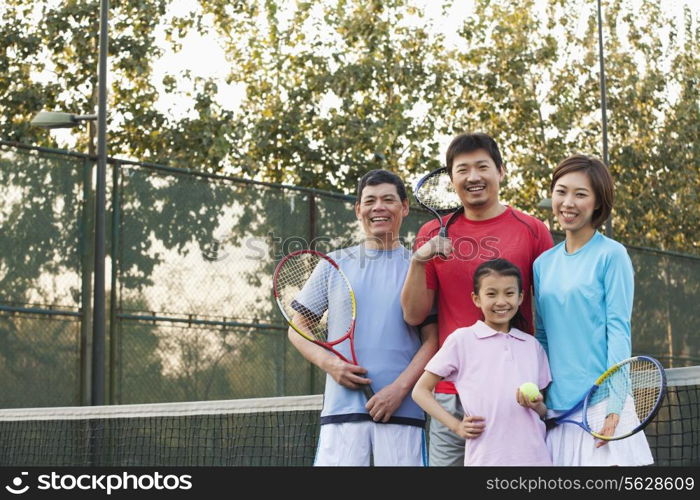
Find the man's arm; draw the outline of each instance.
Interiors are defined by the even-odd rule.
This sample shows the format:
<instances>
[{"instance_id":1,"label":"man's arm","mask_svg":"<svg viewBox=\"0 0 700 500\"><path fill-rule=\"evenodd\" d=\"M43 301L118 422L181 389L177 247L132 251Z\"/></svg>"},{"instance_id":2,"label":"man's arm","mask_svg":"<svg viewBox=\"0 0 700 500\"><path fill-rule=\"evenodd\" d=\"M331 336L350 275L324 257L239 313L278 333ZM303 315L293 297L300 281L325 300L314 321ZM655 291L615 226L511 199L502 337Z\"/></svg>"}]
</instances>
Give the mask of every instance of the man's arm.
<instances>
[{"instance_id":1,"label":"man's arm","mask_svg":"<svg viewBox=\"0 0 700 500\"><path fill-rule=\"evenodd\" d=\"M412 256L408 272L401 292L401 304L405 321L409 324L415 326L421 324L429 314L433 306L435 297L435 291L427 287L426 267L431 259L438 255L449 256L452 251L451 241L447 238L439 236L435 236L419 247Z\"/></svg>"},{"instance_id":2,"label":"man's arm","mask_svg":"<svg viewBox=\"0 0 700 500\"><path fill-rule=\"evenodd\" d=\"M435 297L435 291L427 288L425 267L427 263L416 259L412 258L408 272L401 293L401 304L403 312L404 321L410 325L414 326L418 325L425 319L432 309Z\"/></svg>"},{"instance_id":3,"label":"man's arm","mask_svg":"<svg viewBox=\"0 0 700 500\"><path fill-rule=\"evenodd\" d=\"M438 332L437 323L434 322L421 327L421 345L409 364L397 378L390 384L381 389L366 405L370 415L376 421L387 422L413 388L423 372L425 366L438 349Z\"/></svg>"},{"instance_id":4,"label":"man's arm","mask_svg":"<svg viewBox=\"0 0 700 500\"><path fill-rule=\"evenodd\" d=\"M345 362L324 348L304 338L290 327L288 330L288 337L293 346L299 351L304 358L330 375L339 384L350 389L359 390L362 385L369 384L371 380L363 376L367 373L366 369L360 366Z\"/></svg>"}]
</instances>

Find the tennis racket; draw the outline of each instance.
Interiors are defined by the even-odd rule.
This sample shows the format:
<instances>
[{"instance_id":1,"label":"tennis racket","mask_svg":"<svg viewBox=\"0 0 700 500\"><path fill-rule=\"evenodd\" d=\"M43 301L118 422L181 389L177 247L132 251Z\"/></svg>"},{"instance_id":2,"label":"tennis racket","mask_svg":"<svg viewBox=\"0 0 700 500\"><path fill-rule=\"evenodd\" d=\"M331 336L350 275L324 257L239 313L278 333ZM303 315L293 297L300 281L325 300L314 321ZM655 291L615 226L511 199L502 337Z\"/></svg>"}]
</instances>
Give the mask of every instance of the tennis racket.
<instances>
[{"instance_id":1,"label":"tennis racket","mask_svg":"<svg viewBox=\"0 0 700 500\"><path fill-rule=\"evenodd\" d=\"M642 430L657 414L666 391L666 378L664 369L656 359L646 356L636 356L625 360L612 366L599 377L583 399L573 408L561 415L547 421L548 427L564 423L575 423L599 440L610 441L624 439ZM615 420L614 431L609 435L601 434L601 430ZM580 411L580 416L574 416Z\"/></svg>"},{"instance_id":2,"label":"tennis racket","mask_svg":"<svg viewBox=\"0 0 700 500\"><path fill-rule=\"evenodd\" d=\"M284 257L276 267L273 282L274 295L279 309L292 329L308 340L328 350L346 362L358 365L354 348L354 334L356 319L356 303L354 293L348 280L335 261L328 256L315 250L298 250ZM348 339L350 359L336 350L335 346ZM375 394L369 384L361 386L368 400Z\"/></svg>"},{"instance_id":3,"label":"tennis racket","mask_svg":"<svg viewBox=\"0 0 700 500\"><path fill-rule=\"evenodd\" d=\"M443 223L442 216L454 212L462 207L462 203L453 186L450 176L446 167L441 167L429 173L419 180L416 185L414 191L414 195L419 204L433 214L438 220L440 224L439 236L447 237L447 229L452 219L446 224Z\"/></svg>"}]
</instances>

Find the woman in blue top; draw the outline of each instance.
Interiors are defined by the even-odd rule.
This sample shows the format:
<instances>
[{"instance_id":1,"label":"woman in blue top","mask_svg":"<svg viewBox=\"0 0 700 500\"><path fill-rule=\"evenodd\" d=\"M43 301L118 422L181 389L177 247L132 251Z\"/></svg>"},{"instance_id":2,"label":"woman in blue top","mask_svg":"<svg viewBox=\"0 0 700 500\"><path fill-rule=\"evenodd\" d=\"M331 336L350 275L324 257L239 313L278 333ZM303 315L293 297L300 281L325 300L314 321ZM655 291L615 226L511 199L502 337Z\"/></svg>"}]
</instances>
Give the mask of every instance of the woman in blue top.
<instances>
[{"instance_id":1,"label":"woman in blue top","mask_svg":"<svg viewBox=\"0 0 700 500\"><path fill-rule=\"evenodd\" d=\"M540 256L533 265L536 308L536 336L548 354L553 382L547 391L546 406L555 414L568 410L582 398L599 375L611 365L631 356L631 333L630 326L634 288L634 273L630 259L624 246L596 231L607 219L612 209L614 196L613 181L605 165L600 159L578 154L564 160L554 169L552 183L552 209L567 239ZM555 465L612 465L629 466L650 464L654 461L643 432L619 441L608 442L597 440L576 425L562 424L548 431L547 440ZM619 417L611 413L606 419L602 434L611 435Z\"/></svg>"}]
</instances>

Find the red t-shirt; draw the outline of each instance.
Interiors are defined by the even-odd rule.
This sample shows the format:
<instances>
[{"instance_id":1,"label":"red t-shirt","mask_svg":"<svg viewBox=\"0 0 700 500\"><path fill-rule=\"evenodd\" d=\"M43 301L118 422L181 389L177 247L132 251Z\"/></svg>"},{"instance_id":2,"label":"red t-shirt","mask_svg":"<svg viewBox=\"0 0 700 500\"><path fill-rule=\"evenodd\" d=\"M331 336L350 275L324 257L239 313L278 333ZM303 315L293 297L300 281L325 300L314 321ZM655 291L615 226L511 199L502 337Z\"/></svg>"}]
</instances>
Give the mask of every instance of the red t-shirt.
<instances>
[{"instance_id":1,"label":"red t-shirt","mask_svg":"<svg viewBox=\"0 0 700 500\"><path fill-rule=\"evenodd\" d=\"M475 306L471 298L473 274L480 263L497 258L507 259L519 267L523 280L524 299L520 309L528 325L528 333L534 333L531 295L533 262L541 253L553 246L551 234L540 220L507 206L503 213L491 219L479 221L470 220L463 216L458 216L448 229L448 236L453 246L453 254L447 259L436 257L426 264L426 282L428 288L436 291L438 315L439 347L443 346L446 337L459 328L470 326L484 318L480 309ZM433 219L422 226L417 235L414 250L435 236L439 229L438 221ZM440 381L434 391L442 393L457 394L452 382ZM445 216L443 220L448 221L449 216Z\"/></svg>"}]
</instances>

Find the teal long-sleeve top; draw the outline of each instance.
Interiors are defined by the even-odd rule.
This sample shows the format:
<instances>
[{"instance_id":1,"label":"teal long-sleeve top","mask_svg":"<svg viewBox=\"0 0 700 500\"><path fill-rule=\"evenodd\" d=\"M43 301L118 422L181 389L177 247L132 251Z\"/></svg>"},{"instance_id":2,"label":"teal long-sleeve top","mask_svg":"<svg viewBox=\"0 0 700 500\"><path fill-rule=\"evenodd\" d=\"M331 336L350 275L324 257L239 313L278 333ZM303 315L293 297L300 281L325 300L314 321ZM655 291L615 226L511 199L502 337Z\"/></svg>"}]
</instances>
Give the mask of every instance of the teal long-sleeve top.
<instances>
[{"instance_id":1,"label":"teal long-sleeve top","mask_svg":"<svg viewBox=\"0 0 700 500\"><path fill-rule=\"evenodd\" d=\"M547 351L552 377L552 382L547 393L547 407L554 410L568 410L581 400L596 380L609 366L631 356L631 318L634 289L634 272L628 253L623 245L597 232L582 248L572 253L567 253L564 241L540 255L533 265L536 312L536 337Z\"/></svg>"}]
</instances>

